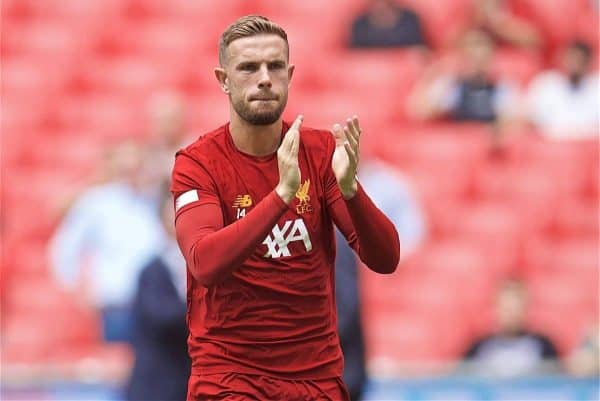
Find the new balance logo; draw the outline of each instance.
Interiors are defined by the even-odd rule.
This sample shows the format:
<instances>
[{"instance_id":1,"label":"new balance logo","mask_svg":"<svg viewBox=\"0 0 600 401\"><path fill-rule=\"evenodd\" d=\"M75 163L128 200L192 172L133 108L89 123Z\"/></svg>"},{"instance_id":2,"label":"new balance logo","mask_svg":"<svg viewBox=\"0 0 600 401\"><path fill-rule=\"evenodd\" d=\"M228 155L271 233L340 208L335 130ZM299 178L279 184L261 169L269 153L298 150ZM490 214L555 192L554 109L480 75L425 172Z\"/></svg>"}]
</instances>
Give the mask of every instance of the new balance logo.
<instances>
[{"instance_id":1,"label":"new balance logo","mask_svg":"<svg viewBox=\"0 0 600 401\"><path fill-rule=\"evenodd\" d=\"M292 256L287 245L294 241L302 241L307 252L312 251L312 244L306 227L302 219L297 219L293 221L289 220L284 223L283 227L280 228L277 224L273 227L272 232L262 243L267 246L268 250L264 257L269 258L278 258L284 256Z\"/></svg>"},{"instance_id":2,"label":"new balance logo","mask_svg":"<svg viewBox=\"0 0 600 401\"><path fill-rule=\"evenodd\" d=\"M238 195L235 200L233 206L235 208L246 208L252 206L252 200L250 196L251 195L246 194L244 195Z\"/></svg>"}]
</instances>

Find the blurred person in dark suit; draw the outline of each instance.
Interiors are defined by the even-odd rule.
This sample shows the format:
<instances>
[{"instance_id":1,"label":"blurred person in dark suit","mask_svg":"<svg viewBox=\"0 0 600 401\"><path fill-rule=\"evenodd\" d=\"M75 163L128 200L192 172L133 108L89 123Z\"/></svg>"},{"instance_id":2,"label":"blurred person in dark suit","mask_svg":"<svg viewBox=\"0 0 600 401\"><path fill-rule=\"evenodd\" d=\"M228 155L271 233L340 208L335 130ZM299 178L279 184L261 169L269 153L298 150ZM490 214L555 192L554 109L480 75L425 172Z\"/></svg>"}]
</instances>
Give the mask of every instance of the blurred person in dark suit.
<instances>
[{"instance_id":1,"label":"blurred person in dark suit","mask_svg":"<svg viewBox=\"0 0 600 401\"><path fill-rule=\"evenodd\" d=\"M514 114L514 109L516 94L510 83L496 80L492 75L491 66L495 50L494 43L486 32L479 30L473 30L468 32L463 36L458 54L460 58L460 65L458 71L446 71L441 67L434 64L425 74L421 82L417 84L409 100L409 109L414 118L426 120L444 118L459 122L472 122L495 123L511 119Z\"/></svg>"},{"instance_id":2,"label":"blurred person in dark suit","mask_svg":"<svg viewBox=\"0 0 600 401\"><path fill-rule=\"evenodd\" d=\"M522 282L516 281L506 281L501 287L496 300L496 308L498 328L496 332L488 334L471 345L465 354L465 358L472 363L474 371L487 375L509 377L540 373L556 370L558 354L555 346L550 339L541 334L530 331L525 327L525 321L527 297L526 290Z\"/></svg>"},{"instance_id":3,"label":"blurred person in dark suit","mask_svg":"<svg viewBox=\"0 0 600 401\"><path fill-rule=\"evenodd\" d=\"M348 245L342 234L336 229L336 243L337 251L335 264L336 268L336 276L335 287L338 316L338 331L340 339L340 344L344 357L344 368L343 377L348 389L351 401L357 401L361 400L367 378L365 359L365 348L360 309L360 301L358 279L358 264L353 251Z\"/></svg>"},{"instance_id":4,"label":"blurred person in dark suit","mask_svg":"<svg viewBox=\"0 0 600 401\"><path fill-rule=\"evenodd\" d=\"M384 48L395 47L424 46L426 45L419 16L410 8L400 5L394 0L371 0L366 11L355 19L352 25L350 41L349 46L355 48Z\"/></svg>"},{"instance_id":5,"label":"blurred person in dark suit","mask_svg":"<svg viewBox=\"0 0 600 401\"><path fill-rule=\"evenodd\" d=\"M160 208L160 215L168 240L160 253L144 267L139 277L138 285L133 306L134 332L132 342L135 354L135 362L127 390L127 399L131 401L181 401L186 399L187 389L187 380L190 374L191 364L187 351L187 338L188 332L185 319L186 307L186 266L175 239L173 222L174 212L170 193L165 189L162 193Z\"/></svg>"}]
</instances>

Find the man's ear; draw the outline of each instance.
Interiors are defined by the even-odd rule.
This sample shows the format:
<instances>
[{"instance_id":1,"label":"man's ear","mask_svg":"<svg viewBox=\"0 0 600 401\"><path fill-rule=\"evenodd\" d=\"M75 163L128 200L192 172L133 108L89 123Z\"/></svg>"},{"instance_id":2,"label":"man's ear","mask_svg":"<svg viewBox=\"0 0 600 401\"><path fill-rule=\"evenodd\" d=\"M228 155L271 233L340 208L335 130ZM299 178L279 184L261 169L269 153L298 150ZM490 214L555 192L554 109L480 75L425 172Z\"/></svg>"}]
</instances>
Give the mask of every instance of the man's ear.
<instances>
[{"instance_id":1,"label":"man's ear","mask_svg":"<svg viewBox=\"0 0 600 401\"><path fill-rule=\"evenodd\" d=\"M220 67L216 67L214 70L215 76L216 77L223 92L228 94L229 92L229 84L227 76L227 74L224 69Z\"/></svg>"},{"instance_id":2,"label":"man's ear","mask_svg":"<svg viewBox=\"0 0 600 401\"><path fill-rule=\"evenodd\" d=\"M295 69L295 65L291 64L289 65L288 66L288 88L289 86L290 88L293 75Z\"/></svg>"}]
</instances>

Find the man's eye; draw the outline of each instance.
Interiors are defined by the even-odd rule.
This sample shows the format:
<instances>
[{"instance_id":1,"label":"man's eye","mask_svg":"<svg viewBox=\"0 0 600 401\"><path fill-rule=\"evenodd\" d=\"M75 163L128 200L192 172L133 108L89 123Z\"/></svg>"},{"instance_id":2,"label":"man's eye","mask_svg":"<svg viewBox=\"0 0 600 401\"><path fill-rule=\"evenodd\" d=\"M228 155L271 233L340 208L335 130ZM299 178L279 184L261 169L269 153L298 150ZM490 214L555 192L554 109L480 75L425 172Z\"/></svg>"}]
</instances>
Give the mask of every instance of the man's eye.
<instances>
[{"instance_id":1,"label":"man's eye","mask_svg":"<svg viewBox=\"0 0 600 401\"><path fill-rule=\"evenodd\" d=\"M278 70L284 68L284 67L283 63L273 63L269 65L269 69L274 70Z\"/></svg>"},{"instance_id":2,"label":"man's eye","mask_svg":"<svg viewBox=\"0 0 600 401\"><path fill-rule=\"evenodd\" d=\"M252 71L256 70L256 67L253 65L242 65L239 69L243 71Z\"/></svg>"}]
</instances>

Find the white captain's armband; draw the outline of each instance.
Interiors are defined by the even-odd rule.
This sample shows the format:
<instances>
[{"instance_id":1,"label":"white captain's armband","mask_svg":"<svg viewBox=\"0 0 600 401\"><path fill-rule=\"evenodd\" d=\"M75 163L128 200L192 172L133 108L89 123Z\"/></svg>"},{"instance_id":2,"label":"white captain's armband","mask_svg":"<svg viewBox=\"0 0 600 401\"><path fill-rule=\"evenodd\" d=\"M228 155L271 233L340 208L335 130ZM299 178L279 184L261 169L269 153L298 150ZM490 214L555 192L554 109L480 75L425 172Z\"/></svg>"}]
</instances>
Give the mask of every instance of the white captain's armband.
<instances>
[{"instance_id":1,"label":"white captain's armband","mask_svg":"<svg viewBox=\"0 0 600 401\"><path fill-rule=\"evenodd\" d=\"M185 206L194 202L199 201L198 191L196 190L192 190L185 192L178 196L175 202L175 209L176 213L178 211Z\"/></svg>"}]
</instances>

